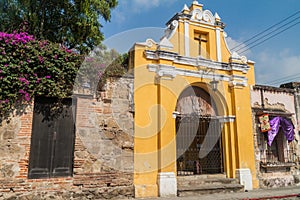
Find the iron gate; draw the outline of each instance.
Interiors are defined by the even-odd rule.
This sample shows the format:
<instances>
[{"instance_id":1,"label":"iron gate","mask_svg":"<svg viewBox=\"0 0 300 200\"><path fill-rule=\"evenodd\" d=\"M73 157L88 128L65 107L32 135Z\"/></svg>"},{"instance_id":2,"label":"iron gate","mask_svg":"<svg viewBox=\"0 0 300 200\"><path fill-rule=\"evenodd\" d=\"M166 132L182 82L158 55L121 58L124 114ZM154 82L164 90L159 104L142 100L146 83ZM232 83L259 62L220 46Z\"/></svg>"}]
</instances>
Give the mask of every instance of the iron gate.
<instances>
[{"instance_id":1,"label":"iron gate","mask_svg":"<svg viewBox=\"0 0 300 200\"><path fill-rule=\"evenodd\" d=\"M180 175L211 174L223 173L222 149L221 146L221 123L219 119L208 116L203 116L191 115L189 116L181 116L176 118L176 124L177 164L177 174Z\"/></svg>"}]
</instances>

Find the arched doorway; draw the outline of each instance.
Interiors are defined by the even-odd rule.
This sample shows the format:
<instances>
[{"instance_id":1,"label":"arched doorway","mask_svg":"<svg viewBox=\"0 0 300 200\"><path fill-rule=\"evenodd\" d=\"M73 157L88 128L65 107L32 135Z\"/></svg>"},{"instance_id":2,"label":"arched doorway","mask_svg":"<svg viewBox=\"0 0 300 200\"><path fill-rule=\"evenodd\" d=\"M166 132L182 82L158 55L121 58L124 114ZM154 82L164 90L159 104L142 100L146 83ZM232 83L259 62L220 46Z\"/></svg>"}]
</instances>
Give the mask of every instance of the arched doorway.
<instances>
[{"instance_id":1,"label":"arched doorway","mask_svg":"<svg viewBox=\"0 0 300 200\"><path fill-rule=\"evenodd\" d=\"M210 95L202 88L194 86L190 86L183 91L179 97L177 102L176 111L179 113L176 118L176 142L177 164L177 175L187 175L210 174L224 173L223 165L221 133L222 132L222 128L216 105Z\"/></svg>"}]
</instances>

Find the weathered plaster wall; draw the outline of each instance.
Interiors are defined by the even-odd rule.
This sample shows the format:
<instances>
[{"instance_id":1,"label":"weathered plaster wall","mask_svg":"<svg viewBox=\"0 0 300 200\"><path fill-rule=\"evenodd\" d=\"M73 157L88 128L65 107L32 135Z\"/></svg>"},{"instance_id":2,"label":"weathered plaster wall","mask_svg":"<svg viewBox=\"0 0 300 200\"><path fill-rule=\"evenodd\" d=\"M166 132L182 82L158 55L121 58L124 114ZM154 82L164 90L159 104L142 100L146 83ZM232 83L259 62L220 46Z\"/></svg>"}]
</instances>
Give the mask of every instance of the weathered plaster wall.
<instances>
[{"instance_id":1,"label":"weathered plaster wall","mask_svg":"<svg viewBox=\"0 0 300 200\"><path fill-rule=\"evenodd\" d=\"M265 108L272 108L283 109L287 111L288 112L296 114L295 113L294 94L290 92L292 91L286 92L289 90L285 89L279 89L278 87L278 91L274 90L263 90L263 96ZM256 89L251 91L251 101L252 107L258 108L262 106L261 97L261 91Z\"/></svg>"},{"instance_id":2,"label":"weathered plaster wall","mask_svg":"<svg viewBox=\"0 0 300 200\"><path fill-rule=\"evenodd\" d=\"M295 110L294 91L289 89L277 88L265 86L258 86L251 89L251 104L253 112L253 131L255 150L256 166L258 174L257 175L260 182L260 187L282 187L299 183L299 162L300 150L298 142L299 140L298 128L298 123L296 119ZM259 139L261 136L261 134L268 134L266 133L261 133L257 116L256 109L275 110L286 113L290 113L292 121L295 127L295 140L289 144L288 143L289 147L294 146L296 155L292 155L296 157L295 162L295 166L291 167L289 172L278 171L270 172L266 173L262 171L260 167L261 157L261 151L259 143Z\"/></svg>"},{"instance_id":3,"label":"weathered plaster wall","mask_svg":"<svg viewBox=\"0 0 300 200\"><path fill-rule=\"evenodd\" d=\"M300 92L299 87L296 91L295 100L296 108L296 112L298 123L297 130L300 131Z\"/></svg>"},{"instance_id":4,"label":"weathered plaster wall","mask_svg":"<svg viewBox=\"0 0 300 200\"><path fill-rule=\"evenodd\" d=\"M298 125L297 130L300 130L300 82L288 82L290 83L286 83L279 86L282 88L286 88L293 89L294 91L295 98L296 114L298 122Z\"/></svg>"},{"instance_id":5,"label":"weathered plaster wall","mask_svg":"<svg viewBox=\"0 0 300 200\"><path fill-rule=\"evenodd\" d=\"M89 95L77 95L76 128L76 139L75 139L73 176L47 179L27 179L31 136L32 120L33 114L32 107L28 109L26 113L20 116L14 117L7 125L4 121L0 129L0 199L5 199L9 198L18 199L33 199L33 197L40 199L47 199L51 198L60 199L98 199L134 197L133 174L133 117L130 99L130 90L132 90L133 78L109 79L105 91L100 92L100 98L96 99Z\"/></svg>"}]
</instances>

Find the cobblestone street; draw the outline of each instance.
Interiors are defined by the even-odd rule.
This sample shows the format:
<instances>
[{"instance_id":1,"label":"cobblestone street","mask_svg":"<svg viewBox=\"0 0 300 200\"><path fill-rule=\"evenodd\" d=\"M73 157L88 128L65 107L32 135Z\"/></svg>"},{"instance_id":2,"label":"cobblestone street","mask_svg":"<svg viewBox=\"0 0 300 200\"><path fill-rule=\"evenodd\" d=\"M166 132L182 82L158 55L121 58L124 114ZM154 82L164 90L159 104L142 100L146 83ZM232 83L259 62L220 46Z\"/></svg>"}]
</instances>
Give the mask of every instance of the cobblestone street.
<instances>
[{"instance_id":1,"label":"cobblestone street","mask_svg":"<svg viewBox=\"0 0 300 200\"><path fill-rule=\"evenodd\" d=\"M300 185L295 187L276 188L272 189L257 189L252 191L246 192L221 193L203 195L195 196L180 197L160 198L146 198L143 200L203 200L255 200L267 200L272 199L293 200L300 200L300 197L297 197L298 194L300 194Z\"/></svg>"}]
</instances>

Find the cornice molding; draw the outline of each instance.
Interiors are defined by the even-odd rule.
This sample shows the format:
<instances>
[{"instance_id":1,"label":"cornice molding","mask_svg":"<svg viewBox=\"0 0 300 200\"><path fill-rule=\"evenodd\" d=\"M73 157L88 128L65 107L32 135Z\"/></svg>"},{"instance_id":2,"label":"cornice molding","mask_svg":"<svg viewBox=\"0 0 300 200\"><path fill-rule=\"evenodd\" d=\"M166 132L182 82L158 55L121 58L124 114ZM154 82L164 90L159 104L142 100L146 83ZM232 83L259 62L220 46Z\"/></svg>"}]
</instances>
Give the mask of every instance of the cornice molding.
<instances>
[{"instance_id":1,"label":"cornice molding","mask_svg":"<svg viewBox=\"0 0 300 200\"><path fill-rule=\"evenodd\" d=\"M177 64L181 64L186 65L197 67L199 69L203 67L214 70L235 71L239 71L245 73L247 73L250 68L247 64L233 63L235 62L227 63L219 62L206 59L200 57L194 58L193 57L181 56L176 53L172 52L164 51L156 50L158 51L145 50L145 55L147 59L153 60L157 60L162 59L172 61Z\"/></svg>"},{"instance_id":2,"label":"cornice molding","mask_svg":"<svg viewBox=\"0 0 300 200\"><path fill-rule=\"evenodd\" d=\"M191 70L179 68L170 65L158 64L148 64L147 67L149 71L149 72L153 72L156 73L156 78L159 78L165 80L171 80L175 78L177 76L183 76L201 78L212 80L229 82L229 86L235 87L233 86L239 86L246 87L248 79L246 77L242 76L232 75L228 75L218 74L211 71L199 70Z\"/></svg>"}]
</instances>

